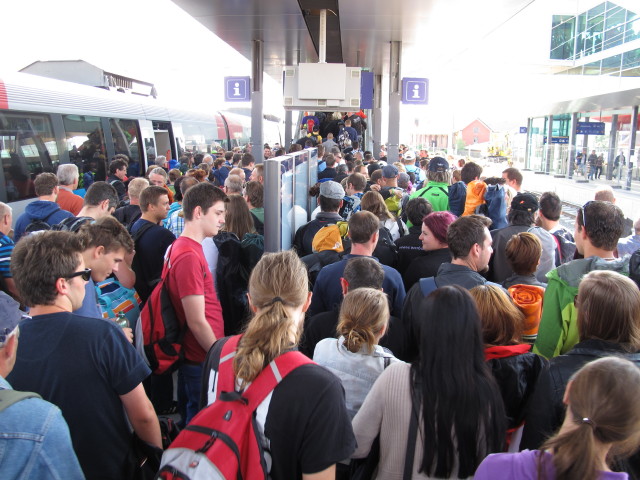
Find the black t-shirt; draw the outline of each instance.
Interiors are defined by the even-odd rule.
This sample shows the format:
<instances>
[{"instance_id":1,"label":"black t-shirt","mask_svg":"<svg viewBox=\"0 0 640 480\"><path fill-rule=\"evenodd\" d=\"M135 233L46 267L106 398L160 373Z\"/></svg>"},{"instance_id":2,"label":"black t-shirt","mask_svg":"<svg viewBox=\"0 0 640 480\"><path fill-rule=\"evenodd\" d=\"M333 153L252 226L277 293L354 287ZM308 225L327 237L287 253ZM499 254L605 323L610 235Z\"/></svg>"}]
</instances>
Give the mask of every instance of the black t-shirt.
<instances>
[{"instance_id":1,"label":"black t-shirt","mask_svg":"<svg viewBox=\"0 0 640 480\"><path fill-rule=\"evenodd\" d=\"M264 433L269 441L272 464L270 475L271 480L284 480L301 479L303 474L310 474L320 472L342 460L349 458L354 451L356 444L345 402L344 390L339 379L327 370L314 364L299 367L286 376L274 390L269 403L264 426ZM259 414L257 420L260 427L262 426Z\"/></svg>"},{"instance_id":2,"label":"black t-shirt","mask_svg":"<svg viewBox=\"0 0 640 480\"><path fill-rule=\"evenodd\" d=\"M161 277L165 253L167 249L176 239L173 233L163 227L154 224L147 230L142 235L136 243L135 248L136 252L132 266L136 274L135 288L142 301L146 302L153 289L153 283ZM139 219L132 225L131 230L132 235L145 224L152 223L143 219Z\"/></svg>"},{"instance_id":3,"label":"black t-shirt","mask_svg":"<svg viewBox=\"0 0 640 480\"><path fill-rule=\"evenodd\" d=\"M141 214L141 210L139 205L126 205L115 210L113 216L121 223L126 227L133 224L140 218Z\"/></svg>"},{"instance_id":4,"label":"black t-shirt","mask_svg":"<svg viewBox=\"0 0 640 480\"><path fill-rule=\"evenodd\" d=\"M65 312L36 316L20 323L21 335L16 364L8 380L16 390L33 391L60 408L69 428L74 449L87 479L122 479L122 467L131 442L131 436L120 396L129 393L150 374L150 370L114 322L80 316Z\"/></svg>"}]
</instances>

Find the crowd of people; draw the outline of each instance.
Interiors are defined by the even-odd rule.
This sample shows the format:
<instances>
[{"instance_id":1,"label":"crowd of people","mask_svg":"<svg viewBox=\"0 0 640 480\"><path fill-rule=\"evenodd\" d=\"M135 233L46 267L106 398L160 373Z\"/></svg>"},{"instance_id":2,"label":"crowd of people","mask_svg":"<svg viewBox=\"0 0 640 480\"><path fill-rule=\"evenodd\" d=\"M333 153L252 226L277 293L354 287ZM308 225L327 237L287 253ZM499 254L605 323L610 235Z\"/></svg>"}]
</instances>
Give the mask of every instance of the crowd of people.
<instances>
[{"instance_id":1,"label":"crowd of people","mask_svg":"<svg viewBox=\"0 0 640 480\"><path fill-rule=\"evenodd\" d=\"M523 176L515 167L506 168L500 177L485 178L480 164L401 147L398 161L360 149L358 132L348 118L327 133L309 116L304 136L290 148L318 148L320 182L309 192L319 203L309 222L297 230L291 251L264 253L263 167L250 152L233 151L183 157L177 161L158 156L144 177L127 178L128 159L120 154L109 163L107 181L95 181L78 196L79 170L70 163L34 178L36 198L14 222L11 206L0 203L0 472L1 478L133 479L160 471L159 478L194 478L225 457L212 439L223 438L224 424L247 412L254 446L239 450L236 460L241 473L260 471L274 479L546 478L587 479L639 478L640 410L634 398L640 387L640 219L626 237L624 215L607 189L578 209L572 232L560 224L562 201L553 191L537 196L523 188ZM166 323L165 306L173 313L179 331L180 360L166 372L159 372L140 346L145 314ZM163 312L148 313L156 298L162 298ZM264 158L285 154L265 145ZM192 448L199 434L206 436L203 448Z\"/></svg>"}]
</instances>

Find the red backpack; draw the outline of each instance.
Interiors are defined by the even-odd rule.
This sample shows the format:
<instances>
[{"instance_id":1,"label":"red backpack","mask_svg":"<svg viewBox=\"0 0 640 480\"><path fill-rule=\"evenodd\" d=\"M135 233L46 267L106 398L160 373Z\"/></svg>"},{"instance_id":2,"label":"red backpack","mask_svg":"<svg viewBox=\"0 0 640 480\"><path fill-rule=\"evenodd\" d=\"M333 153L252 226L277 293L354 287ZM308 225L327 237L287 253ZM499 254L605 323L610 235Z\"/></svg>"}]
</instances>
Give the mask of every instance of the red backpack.
<instances>
[{"instance_id":1,"label":"red backpack","mask_svg":"<svg viewBox=\"0 0 640 480\"><path fill-rule=\"evenodd\" d=\"M167 284L169 272L171 267L171 260L184 253L189 251L189 247L182 247L173 243L169 248L167 252L160 281L156 285L140 313L140 318L136 330L136 348L144 357L153 373L158 374L170 373L178 367L183 355L182 348L182 342L185 331L185 326L181 324L171 300Z\"/></svg>"},{"instance_id":2,"label":"red backpack","mask_svg":"<svg viewBox=\"0 0 640 480\"><path fill-rule=\"evenodd\" d=\"M313 362L300 352L292 351L282 354L270 363L243 392L236 392L235 387L235 378L233 370L233 360L241 335L229 337L222 348L218 368L218 380L215 401L197 414L173 442L163 456L160 470L155 479L167 480L228 479L248 480L267 479L267 472L262 447L255 430L255 411L262 402L289 373L298 367Z\"/></svg>"}]
</instances>

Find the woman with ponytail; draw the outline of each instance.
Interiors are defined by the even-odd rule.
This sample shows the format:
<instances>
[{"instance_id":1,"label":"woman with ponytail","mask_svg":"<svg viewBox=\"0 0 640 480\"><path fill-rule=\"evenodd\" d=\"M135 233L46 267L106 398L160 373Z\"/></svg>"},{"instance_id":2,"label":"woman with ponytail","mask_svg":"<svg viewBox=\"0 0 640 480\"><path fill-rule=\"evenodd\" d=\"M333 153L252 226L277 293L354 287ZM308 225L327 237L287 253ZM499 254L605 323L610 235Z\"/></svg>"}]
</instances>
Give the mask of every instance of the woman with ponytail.
<instances>
[{"instance_id":1,"label":"woman with ponytail","mask_svg":"<svg viewBox=\"0 0 640 480\"><path fill-rule=\"evenodd\" d=\"M325 369L315 364L306 364L295 369L284 378L258 407L255 419L265 452L269 478L274 480L283 479L325 480L335 478L335 463L350 456L356 446L345 404L343 390L339 380ZM248 299L253 316L239 342L233 360L233 369L237 391L242 391L277 357L296 348L300 336L305 314L311 300L305 267L293 251L264 254L250 275ZM208 404L216 400L217 370L208 362L204 380Z\"/></svg>"},{"instance_id":2,"label":"woman with ponytail","mask_svg":"<svg viewBox=\"0 0 640 480\"><path fill-rule=\"evenodd\" d=\"M386 369L378 378L353 421L358 447L352 458L361 458L367 455L376 436L380 436L380 462L376 478L382 480L448 478L470 478L488 453L503 451L506 428L504 408L498 387L485 361L480 322L473 299L466 289L458 286L445 286L434 291L420 303L422 326L420 330L419 359L410 365L399 362Z\"/></svg>"},{"instance_id":3,"label":"woman with ponytail","mask_svg":"<svg viewBox=\"0 0 640 480\"><path fill-rule=\"evenodd\" d=\"M314 361L328 369L340 379L345 390L346 404L350 418L354 417L377 378L390 363L398 361L391 352L378 345L379 340L386 332L390 316L387 296L380 290L369 288L357 288L348 292L341 305L337 330L339 338L328 338L321 341L316 345L313 357Z\"/></svg>"},{"instance_id":4,"label":"woman with ponytail","mask_svg":"<svg viewBox=\"0 0 640 480\"><path fill-rule=\"evenodd\" d=\"M609 462L614 456L627 456L637 450L640 440L640 369L627 359L614 357L606 357L587 364L574 375L567 386L563 400L567 407L565 418L558 433L545 442L541 449L532 451L526 450L520 453L491 455L481 464L476 473L475 480L495 479L514 480L624 480L630 477L625 473L611 472Z\"/></svg>"}]
</instances>

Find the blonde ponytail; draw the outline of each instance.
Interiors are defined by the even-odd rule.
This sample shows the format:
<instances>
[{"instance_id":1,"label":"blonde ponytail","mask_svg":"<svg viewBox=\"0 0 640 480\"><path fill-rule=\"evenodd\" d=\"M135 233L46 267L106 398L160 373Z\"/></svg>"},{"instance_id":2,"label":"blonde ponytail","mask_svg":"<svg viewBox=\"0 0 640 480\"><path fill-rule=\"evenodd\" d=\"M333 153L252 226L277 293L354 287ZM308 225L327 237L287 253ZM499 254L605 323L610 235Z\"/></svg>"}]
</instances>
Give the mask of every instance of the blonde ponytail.
<instances>
[{"instance_id":1,"label":"blonde ponytail","mask_svg":"<svg viewBox=\"0 0 640 480\"><path fill-rule=\"evenodd\" d=\"M353 353L359 352L363 346L371 354L389 320L389 309L387 296L382 291L371 288L358 288L347 293L343 301L340 311L337 333L345 338L345 347Z\"/></svg>"},{"instance_id":2,"label":"blonde ponytail","mask_svg":"<svg viewBox=\"0 0 640 480\"><path fill-rule=\"evenodd\" d=\"M298 325L299 319L292 317L290 310L300 307L307 300L308 284L306 269L295 253L290 251L276 253L265 254L254 268L249 281L249 292L251 300L257 311L247 326L233 361L234 371L243 388L257 377L260 372L273 360L281 354L296 347L301 330Z\"/></svg>"}]
</instances>

